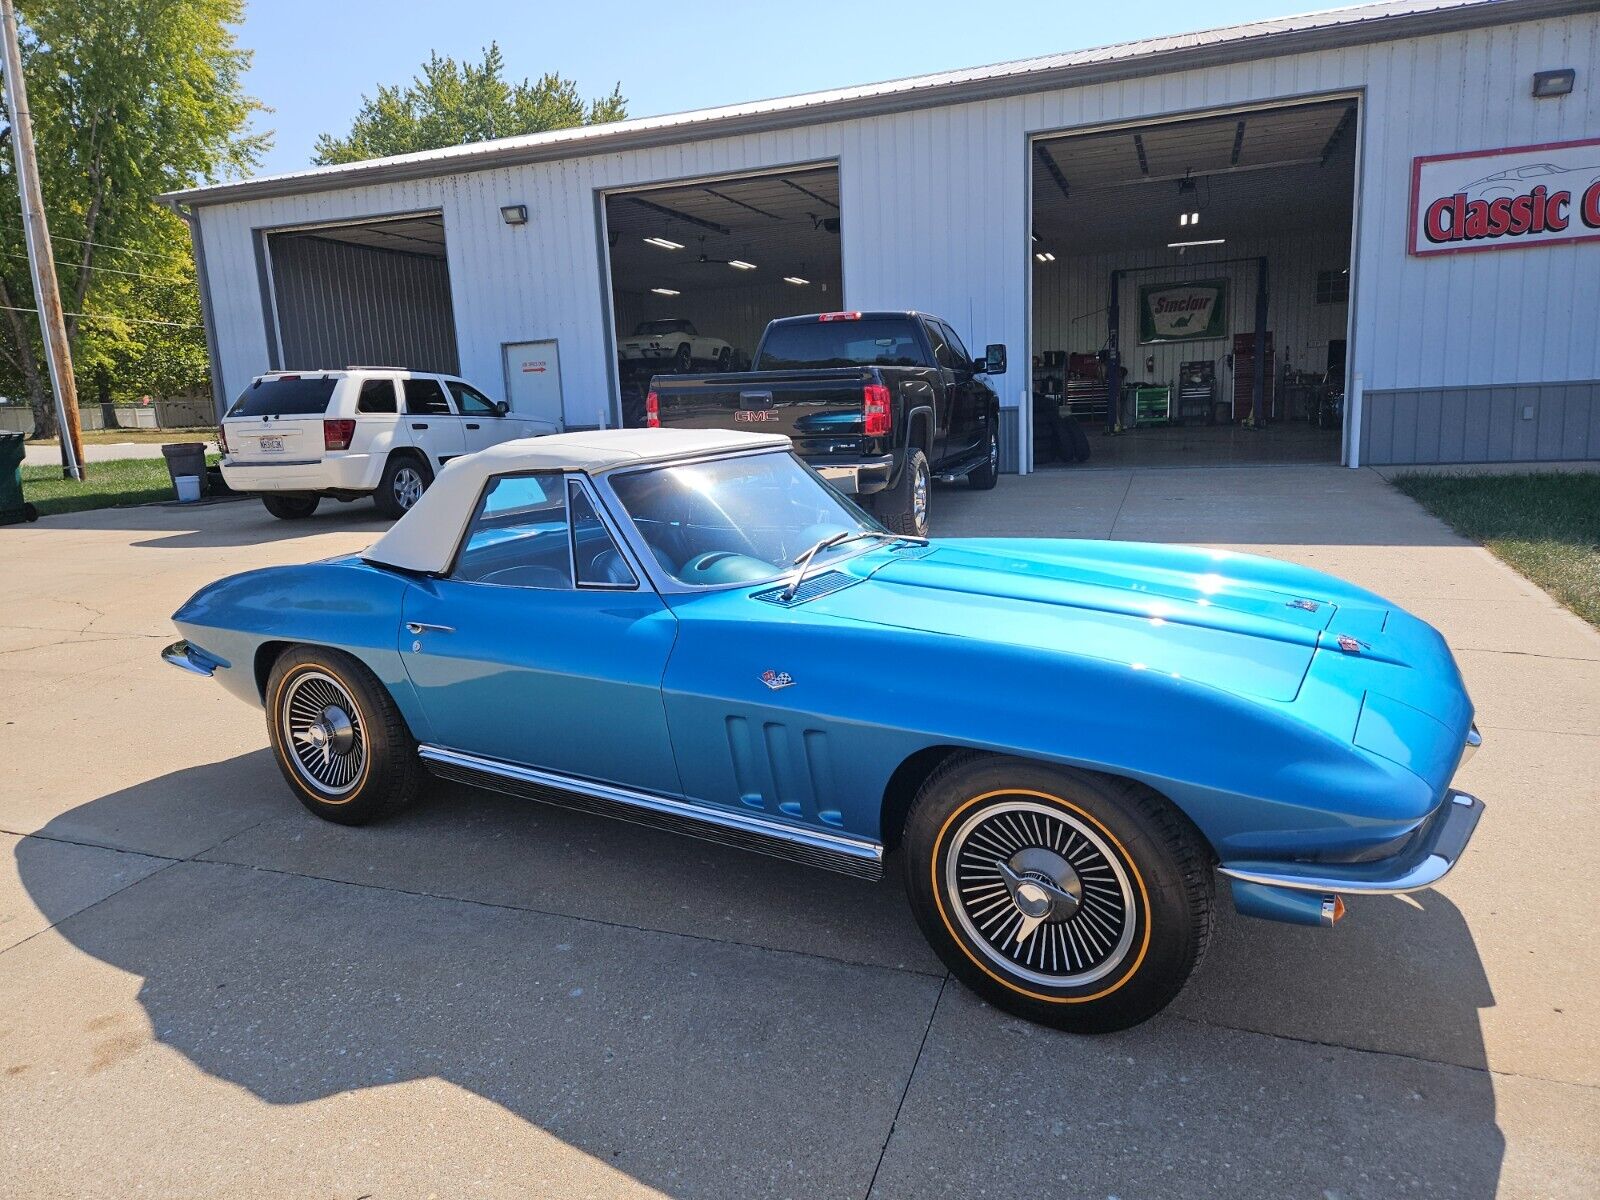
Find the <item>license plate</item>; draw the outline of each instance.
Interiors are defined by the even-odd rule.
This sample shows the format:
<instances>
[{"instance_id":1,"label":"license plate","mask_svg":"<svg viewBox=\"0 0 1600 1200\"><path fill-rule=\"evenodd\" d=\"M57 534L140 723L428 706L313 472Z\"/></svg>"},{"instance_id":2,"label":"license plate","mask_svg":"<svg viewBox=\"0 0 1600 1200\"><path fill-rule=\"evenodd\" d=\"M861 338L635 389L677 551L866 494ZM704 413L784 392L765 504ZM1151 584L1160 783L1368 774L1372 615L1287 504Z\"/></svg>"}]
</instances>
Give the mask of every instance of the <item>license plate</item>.
<instances>
[{"instance_id":1,"label":"license plate","mask_svg":"<svg viewBox=\"0 0 1600 1200\"><path fill-rule=\"evenodd\" d=\"M261 436L258 443L259 450L263 452L281 452L284 448L283 438L279 436Z\"/></svg>"}]
</instances>

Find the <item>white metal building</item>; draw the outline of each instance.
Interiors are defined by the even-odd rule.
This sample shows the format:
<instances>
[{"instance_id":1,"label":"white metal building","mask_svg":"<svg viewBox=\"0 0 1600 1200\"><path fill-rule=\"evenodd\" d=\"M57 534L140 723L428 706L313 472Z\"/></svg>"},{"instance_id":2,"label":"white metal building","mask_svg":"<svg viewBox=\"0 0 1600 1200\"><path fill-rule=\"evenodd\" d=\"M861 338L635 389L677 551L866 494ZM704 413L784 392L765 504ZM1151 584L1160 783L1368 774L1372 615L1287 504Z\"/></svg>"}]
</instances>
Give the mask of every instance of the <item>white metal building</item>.
<instances>
[{"instance_id":1,"label":"white metal building","mask_svg":"<svg viewBox=\"0 0 1600 1200\"><path fill-rule=\"evenodd\" d=\"M808 311L915 308L943 315L969 344L1007 343L1013 370L999 379L1009 468L1043 462L1047 417L1081 400L1080 421L1121 423L1104 402L1125 382L1167 386L1175 421L1182 380L1209 361L1211 408L1193 407L1193 430L1134 430L1127 440L1177 437L1192 461L1228 461L1242 438L1251 457L1372 463L1600 459L1600 0L1403 0L843 90L503 140L191 190L168 198L192 223L219 406L262 370L380 362L455 370L520 407L545 408L571 429L623 423L638 375L618 347L641 321L687 316L740 366L769 316Z\"/></svg>"}]
</instances>

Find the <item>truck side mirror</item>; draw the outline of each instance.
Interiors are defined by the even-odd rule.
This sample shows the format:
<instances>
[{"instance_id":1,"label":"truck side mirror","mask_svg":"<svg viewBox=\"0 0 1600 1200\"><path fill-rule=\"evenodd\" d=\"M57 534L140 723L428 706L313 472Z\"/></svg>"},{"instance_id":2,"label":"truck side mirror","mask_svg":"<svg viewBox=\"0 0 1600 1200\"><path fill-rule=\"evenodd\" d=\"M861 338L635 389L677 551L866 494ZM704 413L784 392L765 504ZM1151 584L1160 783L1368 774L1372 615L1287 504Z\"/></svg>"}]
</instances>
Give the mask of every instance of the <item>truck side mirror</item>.
<instances>
[{"instance_id":1,"label":"truck side mirror","mask_svg":"<svg viewBox=\"0 0 1600 1200\"><path fill-rule=\"evenodd\" d=\"M494 402L494 410L497 417L505 417L509 411L509 406L507 402L503 401Z\"/></svg>"},{"instance_id":2,"label":"truck side mirror","mask_svg":"<svg viewBox=\"0 0 1600 1200\"><path fill-rule=\"evenodd\" d=\"M1005 374L1007 367L1007 350L1005 344L988 344L986 348L985 356L982 366L983 373L990 375L996 375Z\"/></svg>"}]
</instances>

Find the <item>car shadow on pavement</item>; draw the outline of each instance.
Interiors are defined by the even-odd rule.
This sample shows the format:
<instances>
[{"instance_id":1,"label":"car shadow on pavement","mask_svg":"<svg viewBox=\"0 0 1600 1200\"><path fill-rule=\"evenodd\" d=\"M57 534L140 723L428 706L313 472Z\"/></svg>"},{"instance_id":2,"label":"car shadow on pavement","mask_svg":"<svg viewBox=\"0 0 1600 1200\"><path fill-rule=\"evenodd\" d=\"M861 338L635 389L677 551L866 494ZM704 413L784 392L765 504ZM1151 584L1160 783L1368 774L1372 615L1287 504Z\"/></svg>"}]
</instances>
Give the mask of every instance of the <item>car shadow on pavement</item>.
<instances>
[{"instance_id":1,"label":"car shadow on pavement","mask_svg":"<svg viewBox=\"0 0 1600 1200\"><path fill-rule=\"evenodd\" d=\"M1085 1039L1025 1026L957 991L918 945L895 879L876 886L560 809L450 786L390 822L354 830L316 821L266 785L260 752L134 785L66 813L16 849L20 878L37 905L49 904L47 839L95 840L90 830L130 830L169 793L262 791L236 800L263 818L200 857L176 862L79 914L45 912L70 946L142 980L137 994L155 1040L271 1105L294 1105L417 1079L444 1079L668 1196L851 1195L905 1195L972 1195L974 1162L1007 1190L1139 1195L1230 1195L1388 1196L1403 1191L1477 1198L1495 1195L1503 1147L1476 1011L1491 1001L1469 929L1444 898L1365 904L1333 935L1224 917L1214 952L1168 1018L1107 1038ZM502 1146L528 1195L587 1190L571 1180ZM206 1092L160 1068L116 1088L188 1088L186 1102L203 1103ZM1061 1129L1113 1145L1077 1165Z\"/></svg>"}]
</instances>

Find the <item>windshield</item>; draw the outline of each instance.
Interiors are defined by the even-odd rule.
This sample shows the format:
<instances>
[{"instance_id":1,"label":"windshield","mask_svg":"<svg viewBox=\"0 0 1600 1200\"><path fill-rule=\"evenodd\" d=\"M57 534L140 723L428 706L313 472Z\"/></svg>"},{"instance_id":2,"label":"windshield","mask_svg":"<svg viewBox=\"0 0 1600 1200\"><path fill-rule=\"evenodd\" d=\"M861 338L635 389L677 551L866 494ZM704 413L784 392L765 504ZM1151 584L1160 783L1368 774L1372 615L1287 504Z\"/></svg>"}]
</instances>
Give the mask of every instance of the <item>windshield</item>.
<instances>
[{"instance_id":1,"label":"windshield","mask_svg":"<svg viewBox=\"0 0 1600 1200\"><path fill-rule=\"evenodd\" d=\"M678 582L698 586L762 582L775 579L793 566L796 558L819 541L837 533L880 529L871 519L830 489L789 453L763 453L612 475L611 487L661 567ZM817 554L816 563L861 551L863 545L855 542Z\"/></svg>"},{"instance_id":2,"label":"windshield","mask_svg":"<svg viewBox=\"0 0 1600 1200\"><path fill-rule=\"evenodd\" d=\"M635 336L668 334L677 332L692 333L692 328L687 320L677 319L673 320L662 320L641 322L635 330Z\"/></svg>"}]
</instances>

